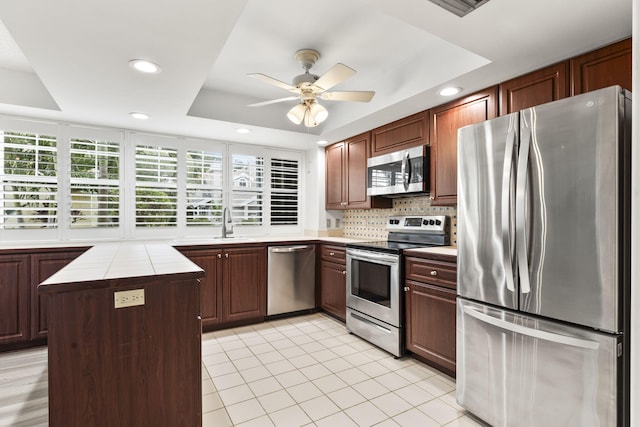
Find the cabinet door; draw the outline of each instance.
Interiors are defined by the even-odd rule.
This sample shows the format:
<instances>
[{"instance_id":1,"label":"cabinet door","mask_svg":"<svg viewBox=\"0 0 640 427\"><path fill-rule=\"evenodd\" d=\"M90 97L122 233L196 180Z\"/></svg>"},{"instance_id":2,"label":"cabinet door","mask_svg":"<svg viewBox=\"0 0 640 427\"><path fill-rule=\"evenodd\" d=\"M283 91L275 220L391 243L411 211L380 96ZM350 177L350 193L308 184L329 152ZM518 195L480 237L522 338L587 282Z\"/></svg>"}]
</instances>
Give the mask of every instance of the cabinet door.
<instances>
[{"instance_id":1,"label":"cabinet door","mask_svg":"<svg viewBox=\"0 0 640 427\"><path fill-rule=\"evenodd\" d=\"M432 362L444 371L455 376L456 350L456 291L411 281L406 281L405 295L406 313L406 346L408 350Z\"/></svg>"},{"instance_id":2,"label":"cabinet door","mask_svg":"<svg viewBox=\"0 0 640 427\"><path fill-rule=\"evenodd\" d=\"M369 199L367 196L367 160L369 156L369 146L370 142L369 133L366 133L345 141L346 159L347 162L346 167L347 178L346 187L346 207L349 209L365 209L370 207Z\"/></svg>"},{"instance_id":3,"label":"cabinet door","mask_svg":"<svg viewBox=\"0 0 640 427\"><path fill-rule=\"evenodd\" d=\"M201 318L203 328L215 325L221 322L222 310L222 288L221 284L222 276L222 250L189 250L181 252L187 257L205 271L205 276L200 281Z\"/></svg>"},{"instance_id":4,"label":"cabinet door","mask_svg":"<svg viewBox=\"0 0 640 427\"><path fill-rule=\"evenodd\" d=\"M372 131L371 150L371 155L376 156L402 150L413 147L429 144L428 125L428 112L424 111L377 128Z\"/></svg>"},{"instance_id":5,"label":"cabinet door","mask_svg":"<svg viewBox=\"0 0 640 427\"><path fill-rule=\"evenodd\" d=\"M344 264L321 261L321 308L327 312L332 314L343 321L346 319L346 268Z\"/></svg>"},{"instance_id":6,"label":"cabinet door","mask_svg":"<svg viewBox=\"0 0 640 427\"><path fill-rule=\"evenodd\" d=\"M223 321L228 322L253 319L262 321L266 314L266 248L239 248L237 249L224 249L223 254Z\"/></svg>"},{"instance_id":7,"label":"cabinet door","mask_svg":"<svg viewBox=\"0 0 640 427\"><path fill-rule=\"evenodd\" d=\"M466 97L434 108L430 110L431 172L430 192L433 205L457 205L457 134L460 127L481 122L496 116L497 108L497 86L496 86Z\"/></svg>"},{"instance_id":8,"label":"cabinet door","mask_svg":"<svg viewBox=\"0 0 640 427\"><path fill-rule=\"evenodd\" d=\"M574 58L570 60L571 74L571 94L575 95L607 87L613 85L619 85L628 90L632 90L632 48L631 39L629 38Z\"/></svg>"},{"instance_id":9,"label":"cabinet door","mask_svg":"<svg viewBox=\"0 0 640 427\"><path fill-rule=\"evenodd\" d=\"M500 116L545 103L564 98L569 96L569 61L565 61L507 81L499 85L500 107Z\"/></svg>"},{"instance_id":10,"label":"cabinet door","mask_svg":"<svg viewBox=\"0 0 640 427\"><path fill-rule=\"evenodd\" d=\"M41 253L31 255L31 339L36 339L46 337L47 333L47 295L40 295L37 291L37 286L42 282L61 269L84 252L88 248L84 248L80 250L59 252Z\"/></svg>"},{"instance_id":11,"label":"cabinet door","mask_svg":"<svg viewBox=\"0 0 640 427\"><path fill-rule=\"evenodd\" d=\"M345 162L345 144L342 142L327 147L325 150L326 182L326 209L344 209L344 205L346 204L344 195L345 193L344 185L346 177L344 172Z\"/></svg>"},{"instance_id":12,"label":"cabinet door","mask_svg":"<svg viewBox=\"0 0 640 427\"><path fill-rule=\"evenodd\" d=\"M29 255L4 255L0 257L0 344L23 341L29 340Z\"/></svg>"}]
</instances>

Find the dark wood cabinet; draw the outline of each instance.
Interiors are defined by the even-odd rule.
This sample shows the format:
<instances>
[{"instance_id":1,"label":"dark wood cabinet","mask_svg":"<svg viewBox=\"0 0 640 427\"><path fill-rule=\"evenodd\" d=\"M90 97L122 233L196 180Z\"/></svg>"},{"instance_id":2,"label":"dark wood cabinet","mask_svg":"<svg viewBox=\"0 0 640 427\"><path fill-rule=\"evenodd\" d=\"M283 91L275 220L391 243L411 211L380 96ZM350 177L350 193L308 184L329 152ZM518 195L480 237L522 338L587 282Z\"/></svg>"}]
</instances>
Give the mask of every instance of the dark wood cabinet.
<instances>
[{"instance_id":1,"label":"dark wood cabinet","mask_svg":"<svg viewBox=\"0 0 640 427\"><path fill-rule=\"evenodd\" d=\"M31 287L30 287L31 331L30 340L47 337L47 301L48 295L41 294L37 292L37 286L83 253L88 248L83 248L76 250L67 250L59 252L49 252L32 254L30 264L31 270L30 275Z\"/></svg>"},{"instance_id":2,"label":"dark wood cabinet","mask_svg":"<svg viewBox=\"0 0 640 427\"><path fill-rule=\"evenodd\" d=\"M569 61L565 61L553 65L504 82L499 85L500 108L499 110L501 115L519 111L523 109L564 98L569 96L570 92L569 77Z\"/></svg>"},{"instance_id":3,"label":"dark wood cabinet","mask_svg":"<svg viewBox=\"0 0 640 427\"><path fill-rule=\"evenodd\" d=\"M430 191L431 205L457 205L457 132L460 127L481 122L496 117L497 111L497 97L498 87L494 86L485 90L431 109L429 115L431 148L430 152L431 174Z\"/></svg>"},{"instance_id":4,"label":"dark wood cabinet","mask_svg":"<svg viewBox=\"0 0 640 427\"><path fill-rule=\"evenodd\" d=\"M606 87L613 85L619 85L628 90L632 90L632 40L630 38L612 44L571 59L570 63L571 73L571 94L575 95Z\"/></svg>"},{"instance_id":5,"label":"dark wood cabinet","mask_svg":"<svg viewBox=\"0 0 640 427\"><path fill-rule=\"evenodd\" d=\"M405 270L405 320L406 328L405 333L406 349L423 359L428 363L448 374L455 376L456 364L456 258L442 255L433 255L434 259L411 256L406 257ZM422 256L433 256L424 254Z\"/></svg>"},{"instance_id":6,"label":"dark wood cabinet","mask_svg":"<svg viewBox=\"0 0 640 427\"><path fill-rule=\"evenodd\" d=\"M266 314L266 247L249 246L245 247L226 248L180 249L181 253L199 266L205 272L200 284L202 325L204 330L218 329L224 325L241 322L263 321Z\"/></svg>"},{"instance_id":7,"label":"dark wood cabinet","mask_svg":"<svg viewBox=\"0 0 640 427\"><path fill-rule=\"evenodd\" d=\"M181 251L184 255L204 270L205 274L200 281L200 294L202 325L204 329L219 324L222 320L222 286L220 285L222 278L222 250L216 249L206 249L204 250L189 250Z\"/></svg>"},{"instance_id":8,"label":"dark wood cabinet","mask_svg":"<svg viewBox=\"0 0 640 427\"><path fill-rule=\"evenodd\" d=\"M223 289L222 293L223 303L223 318L225 322L231 322L243 320L264 320L266 313L266 248L247 248L227 249L223 250Z\"/></svg>"},{"instance_id":9,"label":"dark wood cabinet","mask_svg":"<svg viewBox=\"0 0 640 427\"><path fill-rule=\"evenodd\" d=\"M320 307L326 312L343 321L346 321L346 251L344 247L333 246L329 245L321 245L320 250Z\"/></svg>"},{"instance_id":10,"label":"dark wood cabinet","mask_svg":"<svg viewBox=\"0 0 640 427\"><path fill-rule=\"evenodd\" d=\"M28 341L30 337L29 324L29 265L30 259L29 255L2 255L0 258L0 344Z\"/></svg>"},{"instance_id":11,"label":"dark wood cabinet","mask_svg":"<svg viewBox=\"0 0 640 427\"><path fill-rule=\"evenodd\" d=\"M418 113L377 128L372 131L371 150L371 155L374 156L385 154L417 146L425 145L429 145L428 122L428 111Z\"/></svg>"},{"instance_id":12,"label":"dark wood cabinet","mask_svg":"<svg viewBox=\"0 0 640 427\"><path fill-rule=\"evenodd\" d=\"M334 210L380 208L386 208L391 207L392 201L388 199L367 196L367 160L370 156L370 131L329 146L325 149L326 209Z\"/></svg>"}]
</instances>

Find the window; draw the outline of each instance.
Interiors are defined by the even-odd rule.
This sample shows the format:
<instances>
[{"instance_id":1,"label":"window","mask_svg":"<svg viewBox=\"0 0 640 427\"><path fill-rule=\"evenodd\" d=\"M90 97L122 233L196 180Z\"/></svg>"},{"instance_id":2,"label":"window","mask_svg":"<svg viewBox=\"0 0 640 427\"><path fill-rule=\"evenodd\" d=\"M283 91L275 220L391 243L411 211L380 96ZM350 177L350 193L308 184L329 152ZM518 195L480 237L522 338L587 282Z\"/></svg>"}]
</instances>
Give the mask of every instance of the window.
<instances>
[{"instance_id":1,"label":"window","mask_svg":"<svg viewBox=\"0 0 640 427\"><path fill-rule=\"evenodd\" d=\"M0 156L2 156L2 169L0 173L2 181L2 203L1 228L7 229L58 228L57 142L55 137L33 133L5 132L0 133L2 140Z\"/></svg>"},{"instance_id":2,"label":"window","mask_svg":"<svg viewBox=\"0 0 640 427\"><path fill-rule=\"evenodd\" d=\"M271 158L271 192L270 209L271 225L298 225L298 195L299 165L297 160L290 160Z\"/></svg>"},{"instance_id":3,"label":"window","mask_svg":"<svg viewBox=\"0 0 640 427\"><path fill-rule=\"evenodd\" d=\"M135 223L137 227L158 227L175 226L177 219L177 150L172 148L145 146L136 146L135 163L135 175L136 179L135 190L135 196L136 216Z\"/></svg>"},{"instance_id":4,"label":"window","mask_svg":"<svg viewBox=\"0 0 640 427\"><path fill-rule=\"evenodd\" d=\"M223 153L199 151L187 151L186 158L187 177L186 182L186 220L187 226L206 225L221 225L222 221L223 189Z\"/></svg>"},{"instance_id":5,"label":"window","mask_svg":"<svg viewBox=\"0 0 640 427\"><path fill-rule=\"evenodd\" d=\"M259 156L239 154L232 154L232 198L231 202L232 210L232 221L238 224L251 225L262 225L263 219L264 161L263 157Z\"/></svg>"},{"instance_id":6,"label":"window","mask_svg":"<svg viewBox=\"0 0 640 427\"><path fill-rule=\"evenodd\" d=\"M70 181L70 228L89 228L118 227L120 219L119 173L120 155L120 144L112 142L86 139L70 139L70 166L71 170Z\"/></svg>"}]
</instances>

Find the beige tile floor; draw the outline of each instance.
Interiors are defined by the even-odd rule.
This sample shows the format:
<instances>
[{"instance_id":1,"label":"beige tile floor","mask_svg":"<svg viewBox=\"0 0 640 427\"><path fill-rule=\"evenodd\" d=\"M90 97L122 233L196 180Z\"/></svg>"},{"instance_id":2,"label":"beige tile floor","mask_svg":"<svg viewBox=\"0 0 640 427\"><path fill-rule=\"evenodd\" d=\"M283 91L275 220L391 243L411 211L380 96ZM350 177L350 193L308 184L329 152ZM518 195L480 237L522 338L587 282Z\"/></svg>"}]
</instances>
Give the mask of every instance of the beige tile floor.
<instances>
[{"instance_id":1,"label":"beige tile floor","mask_svg":"<svg viewBox=\"0 0 640 427\"><path fill-rule=\"evenodd\" d=\"M332 427L355 426L484 426L455 403L455 380L409 357L397 359L363 340L347 332L343 324L323 314L314 314L204 334L202 343L203 381L203 427L244 426L328 426ZM47 384L46 347L0 354L0 426L47 426Z\"/></svg>"}]
</instances>

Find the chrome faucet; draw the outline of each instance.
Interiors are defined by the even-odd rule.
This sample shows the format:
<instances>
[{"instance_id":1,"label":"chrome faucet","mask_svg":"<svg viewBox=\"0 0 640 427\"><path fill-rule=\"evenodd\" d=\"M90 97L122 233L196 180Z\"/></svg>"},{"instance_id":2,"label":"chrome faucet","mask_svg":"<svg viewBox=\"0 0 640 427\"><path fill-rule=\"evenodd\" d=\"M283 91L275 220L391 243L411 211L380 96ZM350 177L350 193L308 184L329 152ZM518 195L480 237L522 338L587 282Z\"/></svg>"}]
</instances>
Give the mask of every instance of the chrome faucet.
<instances>
[{"instance_id":1,"label":"chrome faucet","mask_svg":"<svg viewBox=\"0 0 640 427\"><path fill-rule=\"evenodd\" d=\"M223 212L222 217L223 215L222 232L222 238L226 238L230 235L233 234L233 227L232 222L231 215L228 208L226 206L224 209L223 207Z\"/></svg>"}]
</instances>

